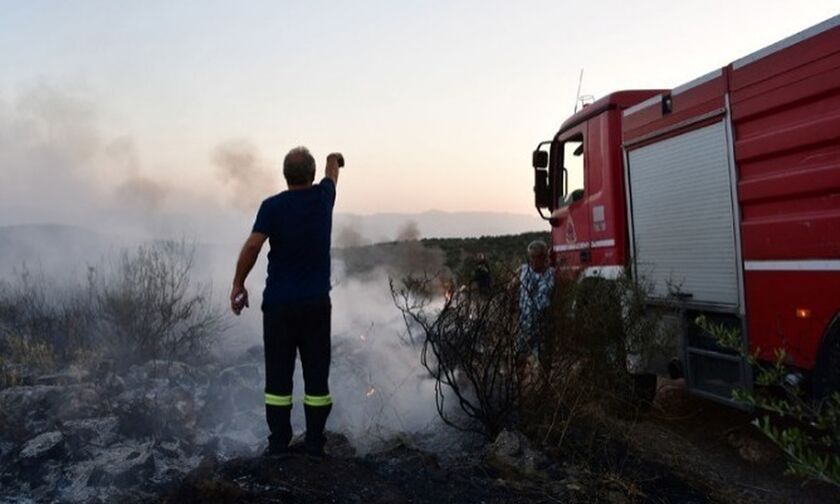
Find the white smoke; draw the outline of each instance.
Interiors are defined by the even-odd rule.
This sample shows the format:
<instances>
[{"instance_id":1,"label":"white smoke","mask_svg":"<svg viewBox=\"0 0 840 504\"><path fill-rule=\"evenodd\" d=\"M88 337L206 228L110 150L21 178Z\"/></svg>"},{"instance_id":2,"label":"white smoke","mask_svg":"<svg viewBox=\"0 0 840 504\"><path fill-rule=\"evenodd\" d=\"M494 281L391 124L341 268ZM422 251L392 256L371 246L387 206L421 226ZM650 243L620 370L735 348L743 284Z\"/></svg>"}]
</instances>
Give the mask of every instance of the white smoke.
<instances>
[{"instance_id":1,"label":"white smoke","mask_svg":"<svg viewBox=\"0 0 840 504\"><path fill-rule=\"evenodd\" d=\"M339 262L333 270L333 282L336 286L331 293L333 309L333 360L331 390L335 403L328 427L347 434L358 450L365 451L376 447L377 443L397 435L408 435L431 432L440 426L435 407L434 383L420 363L420 348L409 341L404 322L391 297L387 273L381 268L363 278L346 276Z\"/></svg>"}]
</instances>

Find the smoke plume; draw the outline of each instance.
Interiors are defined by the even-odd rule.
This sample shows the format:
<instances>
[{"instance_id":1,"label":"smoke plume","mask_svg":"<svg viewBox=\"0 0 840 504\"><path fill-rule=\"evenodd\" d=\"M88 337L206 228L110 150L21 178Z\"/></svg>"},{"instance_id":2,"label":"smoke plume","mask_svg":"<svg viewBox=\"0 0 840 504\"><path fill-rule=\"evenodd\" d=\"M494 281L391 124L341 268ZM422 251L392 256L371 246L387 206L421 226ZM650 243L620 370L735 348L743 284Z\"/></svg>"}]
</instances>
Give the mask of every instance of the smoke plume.
<instances>
[{"instance_id":1,"label":"smoke plume","mask_svg":"<svg viewBox=\"0 0 840 504\"><path fill-rule=\"evenodd\" d=\"M269 195L278 191L278 177L259 156L256 147L246 140L229 140L217 146L214 151L212 159L217 168L217 173L221 181L232 189L231 205L244 210L253 209L257 203Z\"/></svg>"},{"instance_id":2,"label":"smoke plume","mask_svg":"<svg viewBox=\"0 0 840 504\"><path fill-rule=\"evenodd\" d=\"M409 220L400 227L397 232L396 241L402 242L407 241L416 241L420 239L421 235L419 227L416 221L412 220Z\"/></svg>"}]
</instances>

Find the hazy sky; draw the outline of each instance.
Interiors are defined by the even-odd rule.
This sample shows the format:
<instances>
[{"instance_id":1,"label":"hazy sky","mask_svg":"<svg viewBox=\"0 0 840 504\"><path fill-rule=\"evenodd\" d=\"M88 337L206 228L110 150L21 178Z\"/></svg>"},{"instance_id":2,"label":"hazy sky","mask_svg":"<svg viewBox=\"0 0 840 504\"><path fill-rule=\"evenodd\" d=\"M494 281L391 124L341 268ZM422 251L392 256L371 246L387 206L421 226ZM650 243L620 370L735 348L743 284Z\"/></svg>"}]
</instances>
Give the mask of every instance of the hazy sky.
<instances>
[{"instance_id":1,"label":"hazy sky","mask_svg":"<svg viewBox=\"0 0 840 504\"><path fill-rule=\"evenodd\" d=\"M532 212L530 152L537 142L550 137L573 108L579 70L585 68L583 93L599 96L624 88L673 87L839 13L837 0L779 1L774 0L680 1L495 2L249 1L0 1L0 112L12 118L35 91L72 106L73 114L64 116L72 130L80 110L87 128L108 147L131 150L131 162L97 166L101 180L120 179L122 169L153 184L166 184L221 200L254 197L223 183L214 155L220 143L251 144L258 152L258 164L278 169L285 151L299 143L311 147L321 169L327 152L343 150L349 165L341 180L338 212L422 211L427 209ZM9 143L15 121L8 120L0 130ZM1 173L29 170L29 166L0 166ZM251 209L257 202L241 201L235 207Z\"/></svg>"}]
</instances>

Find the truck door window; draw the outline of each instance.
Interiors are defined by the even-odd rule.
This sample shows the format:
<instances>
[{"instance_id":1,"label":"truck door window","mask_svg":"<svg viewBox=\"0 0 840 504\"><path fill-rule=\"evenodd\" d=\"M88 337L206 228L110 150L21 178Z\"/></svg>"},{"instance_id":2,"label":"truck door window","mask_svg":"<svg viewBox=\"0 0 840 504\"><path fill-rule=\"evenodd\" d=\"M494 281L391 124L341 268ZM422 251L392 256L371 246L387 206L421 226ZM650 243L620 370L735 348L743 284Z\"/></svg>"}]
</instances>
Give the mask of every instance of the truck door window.
<instances>
[{"instance_id":1,"label":"truck door window","mask_svg":"<svg viewBox=\"0 0 840 504\"><path fill-rule=\"evenodd\" d=\"M563 185L565 194L558 195L558 207L562 207L579 200L583 198L584 192L584 148L582 134L567 140L563 144L563 166L566 170L566 179Z\"/></svg>"}]
</instances>

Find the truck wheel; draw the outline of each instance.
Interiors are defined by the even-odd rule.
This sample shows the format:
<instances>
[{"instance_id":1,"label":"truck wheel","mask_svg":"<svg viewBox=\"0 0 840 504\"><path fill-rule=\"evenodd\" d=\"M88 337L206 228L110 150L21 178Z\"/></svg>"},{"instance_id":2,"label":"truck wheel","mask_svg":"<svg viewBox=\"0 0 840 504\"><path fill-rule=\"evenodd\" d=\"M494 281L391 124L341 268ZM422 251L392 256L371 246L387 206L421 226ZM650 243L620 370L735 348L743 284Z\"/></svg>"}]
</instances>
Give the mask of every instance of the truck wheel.
<instances>
[{"instance_id":1,"label":"truck wheel","mask_svg":"<svg viewBox=\"0 0 840 504\"><path fill-rule=\"evenodd\" d=\"M835 392L840 392L840 327L835 327L826 338L818 356L814 379L814 392L815 398L820 399L826 398Z\"/></svg>"},{"instance_id":2,"label":"truck wheel","mask_svg":"<svg viewBox=\"0 0 840 504\"><path fill-rule=\"evenodd\" d=\"M633 383L633 387L632 396L634 403L646 409L652 406L657 390L657 375L655 374L645 373L647 374L636 374L632 375Z\"/></svg>"}]
</instances>

